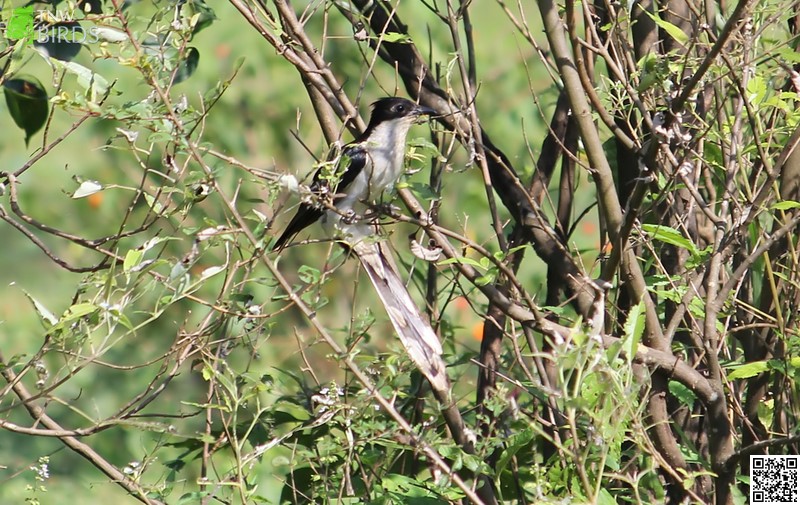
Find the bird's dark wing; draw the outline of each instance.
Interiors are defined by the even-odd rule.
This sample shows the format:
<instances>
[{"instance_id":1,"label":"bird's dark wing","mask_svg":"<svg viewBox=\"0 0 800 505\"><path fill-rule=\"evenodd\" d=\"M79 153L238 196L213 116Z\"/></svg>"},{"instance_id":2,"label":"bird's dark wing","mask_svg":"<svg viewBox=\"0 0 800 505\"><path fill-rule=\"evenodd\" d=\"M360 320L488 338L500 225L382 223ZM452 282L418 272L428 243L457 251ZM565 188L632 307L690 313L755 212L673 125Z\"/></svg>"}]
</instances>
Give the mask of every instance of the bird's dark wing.
<instances>
[{"instance_id":1,"label":"bird's dark wing","mask_svg":"<svg viewBox=\"0 0 800 505\"><path fill-rule=\"evenodd\" d=\"M273 250L278 250L282 249L286 242L295 235L319 219L323 214L323 210L308 204L302 203L298 211L292 219L284 231L274 244Z\"/></svg>"},{"instance_id":2,"label":"bird's dark wing","mask_svg":"<svg viewBox=\"0 0 800 505\"><path fill-rule=\"evenodd\" d=\"M347 188L364 168L368 158L366 151L360 143L355 143L345 146L342 155L347 165L332 194L347 192ZM310 203L301 203L299 210L289 223L284 231L274 244L273 250L282 249L286 242L298 233L318 220L324 213L324 207ZM328 187L330 181L321 178L322 168L315 173L310 187L311 192L319 195ZM340 199L334 198L334 204Z\"/></svg>"}]
</instances>

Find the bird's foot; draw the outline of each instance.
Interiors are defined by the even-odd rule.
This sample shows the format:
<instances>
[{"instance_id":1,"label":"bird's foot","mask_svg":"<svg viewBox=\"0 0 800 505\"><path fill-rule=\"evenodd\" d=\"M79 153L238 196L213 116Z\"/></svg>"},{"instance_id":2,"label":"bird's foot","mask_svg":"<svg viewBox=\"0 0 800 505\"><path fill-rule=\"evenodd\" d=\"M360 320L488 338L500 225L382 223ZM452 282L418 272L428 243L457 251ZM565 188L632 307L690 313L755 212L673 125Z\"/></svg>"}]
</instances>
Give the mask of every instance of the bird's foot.
<instances>
[{"instance_id":1,"label":"bird's foot","mask_svg":"<svg viewBox=\"0 0 800 505\"><path fill-rule=\"evenodd\" d=\"M372 210L375 214L380 215L394 216L400 214L400 208L397 206L390 203L384 203L382 202L375 205Z\"/></svg>"},{"instance_id":2,"label":"bird's foot","mask_svg":"<svg viewBox=\"0 0 800 505\"><path fill-rule=\"evenodd\" d=\"M347 225L351 225L358 221L359 217L353 209L348 209L350 210L345 211L342 218L342 222Z\"/></svg>"}]
</instances>

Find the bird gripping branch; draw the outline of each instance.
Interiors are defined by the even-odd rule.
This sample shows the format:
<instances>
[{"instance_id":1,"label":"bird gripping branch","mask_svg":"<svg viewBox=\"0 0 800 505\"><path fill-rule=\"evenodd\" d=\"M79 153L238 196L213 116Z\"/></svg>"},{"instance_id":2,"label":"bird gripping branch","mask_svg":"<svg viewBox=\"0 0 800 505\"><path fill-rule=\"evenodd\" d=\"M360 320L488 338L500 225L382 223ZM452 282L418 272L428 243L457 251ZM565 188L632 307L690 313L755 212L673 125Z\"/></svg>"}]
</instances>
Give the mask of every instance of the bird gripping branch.
<instances>
[{"instance_id":1,"label":"bird gripping branch","mask_svg":"<svg viewBox=\"0 0 800 505\"><path fill-rule=\"evenodd\" d=\"M402 98L388 97L375 101L368 127L362 135L343 149L341 159L346 165L334 187L322 168L315 173L310 190L320 197L325 193L333 195L332 205L335 209L326 208L318 202L302 202L298 211L273 246L273 250L282 250L290 239L315 222L320 221L331 236L340 236L359 259L379 296L402 343L412 360L438 393L449 394L449 383L442 358L442 346L437 336L414 302L399 274L388 247L380 241L377 226L352 218L364 214L370 203L392 188L404 171L406 138L410 127L424 116L432 115L435 111Z\"/></svg>"}]
</instances>

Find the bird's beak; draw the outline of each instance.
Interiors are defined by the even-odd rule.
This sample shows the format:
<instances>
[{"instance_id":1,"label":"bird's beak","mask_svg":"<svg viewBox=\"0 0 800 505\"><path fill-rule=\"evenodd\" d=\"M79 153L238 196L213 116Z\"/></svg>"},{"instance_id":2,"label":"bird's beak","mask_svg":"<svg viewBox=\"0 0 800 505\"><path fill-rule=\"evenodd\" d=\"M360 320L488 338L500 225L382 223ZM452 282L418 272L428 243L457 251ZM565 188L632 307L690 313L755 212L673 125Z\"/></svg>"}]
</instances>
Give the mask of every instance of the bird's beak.
<instances>
[{"instance_id":1,"label":"bird's beak","mask_svg":"<svg viewBox=\"0 0 800 505\"><path fill-rule=\"evenodd\" d=\"M437 111L429 107L418 105L414 111L416 115L420 116L425 115L429 116L436 115Z\"/></svg>"},{"instance_id":2,"label":"bird's beak","mask_svg":"<svg viewBox=\"0 0 800 505\"><path fill-rule=\"evenodd\" d=\"M426 118L438 114L435 110L429 107L417 105L413 112L414 122L418 124L424 122Z\"/></svg>"}]
</instances>

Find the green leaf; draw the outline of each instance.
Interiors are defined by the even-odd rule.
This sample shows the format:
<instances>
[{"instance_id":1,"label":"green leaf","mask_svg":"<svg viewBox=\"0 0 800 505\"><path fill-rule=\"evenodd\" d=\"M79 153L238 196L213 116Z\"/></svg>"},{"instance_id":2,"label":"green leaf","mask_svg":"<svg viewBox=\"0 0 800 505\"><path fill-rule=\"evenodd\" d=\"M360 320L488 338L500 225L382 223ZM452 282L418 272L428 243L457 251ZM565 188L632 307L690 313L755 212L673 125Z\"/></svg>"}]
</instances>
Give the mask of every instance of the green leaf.
<instances>
[{"instance_id":1,"label":"green leaf","mask_svg":"<svg viewBox=\"0 0 800 505\"><path fill-rule=\"evenodd\" d=\"M435 200L440 197L433 191L430 185L417 182L410 182L412 183L398 184L396 188L401 189L406 186L412 190L418 198L428 201Z\"/></svg>"},{"instance_id":2,"label":"green leaf","mask_svg":"<svg viewBox=\"0 0 800 505\"><path fill-rule=\"evenodd\" d=\"M654 72L658 69L659 57L653 52L649 52L637 61L636 66L640 72Z\"/></svg>"},{"instance_id":3,"label":"green leaf","mask_svg":"<svg viewBox=\"0 0 800 505\"><path fill-rule=\"evenodd\" d=\"M117 321L128 330L133 331L134 329L133 324L129 318L124 314L116 310L110 310L109 312L116 317Z\"/></svg>"},{"instance_id":4,"label":"green leaf","mask_svg":"<svg viewBox=\"0 0 800 505\"><path fill-rule=\"evenodd\" d=\"M190 9L194 13L191 17L193 29L192 30L192 34L194 35L212 24L217 18L214 11L202 0L191 0L183 7L186 9Z\"/></svg>"},{"instance_id":5,"label":"green leaf","mask_svg":"<svg viewBox=\"0 0 800 505\"><path fill-rule=\"evenodd\" d=\"M787 210L791 209L800 208L800 202L796 201L787 200L773 204L771 207L772 210Z\"/></svg>"},{"instance_id":6,"label":"green leaf","mask_svg":"<svg viewBox=\"0 0 800 505\"><path fill-rule=\"evenodd\" d=\"M748 82L746 91L748 100L754 105L758 106L763 102L768 92L766 80L759 75L754 75Z\"/></svg>"},{"instance_id":7,"label":"green leaf","mask_svg":"<svg viewBox=\"0 0 800 505\"><path fill-rule=\"evenodd\" d=\"M669 392L682 403L692 409L697 398L694 392L681 383L673 380L671 380L668 385Z\"/></svg>"},{"instance_id":8,"label":"green leaf","mask_svg":"<svg viewBox=\"0 0 800 505\"><path fill-rule=\"evenodd\" d=\"M441 157L438 147L426 138L422 137L415 137L406 144L411 148L413 148L427 157Z\"/></svg>"},{"instance_id":9,"label":"green leaf","mask_svg":"<svg viewBox=\"0 0 800 505\"><path fill-rule=\"evenodd\" d=\"M786 60L787 63L800 63L800 53L789 47L787 47L777 52L777 54L781 59Z\"/></svg>"},{"instance_id":10,"label":"green leaf","mask_svg":"<svg viewBox=\"0 0 800 505\"><path fill-rule=\"evenodd\" d=\"M496 475L499 477L511 461L511 460L521 449L530 444L534 437L534 433L532 429L523 429L525 430L512 434L506 441L506 448L501 454L496 467Z\"/></svg>"},{"instance_id":11,"label":"green leaf","mask_svg":"<svg viewBox=\"0 0 800 505\"><path fill-rule=\"evenodd\" d=\"M153 196L146 193L144 193L144 197L149 207L157 214L161 214L164 210L164 208L160 202L156 200Z\"/></svg>"},{"instance_id":12,"label":"green leaf","mask_svg":"<svg viewBox=\"0 0 800 505\"><path fill-rule=\"evenodd\" d=\"M465 257L459 257L455 258L450 258L442 260L437 264L441 266L448 265L458 263L470 265L474 267L479 269L484 270L485 268L480 262L471 258Z\"/></svg>"},{"instance_id":13,"label":"green leaf","mask_svg":"<svg viewBox=\"0 0 800 505\"><path fill-rule=\"evenodd\" d=\"M729 380L733 380L752 377L769 370L769 365L767 361L757 361L742 365L737 367L731 372L727 376Z\"/></svg>"},{"instance_id":14,"label":"green leaf","mask_svg":"<svg viewBox=\"0 0 800 505\"><path fill-rule=\"evenodd\" d=\"M153 237L145 242L141 247L143 253L148 251L157 245L164 242L176 240L181 240L176 237Z\"/></svg>"},{"instance_id":15,"label":"green leaf","mask_svg":"<svg viewBox=\"0 0 800 505\"><path fill-rule=\"evenodd\" d=\"M618 503L612 494L605 488L601 488L597 498L596 505L616 505Z\"/></svg>"},{"instance_id":16,"label":"green leaf","mask_svg":"<svg viewBox=\"0 0 800 505\"><path fill-rule=\"evenodd\" d=\"M173 84L176 84L186 80L195 72L199 63L200 53L195 47L189 47L185 56L174 76Z\"/></svg>"},{"instance_id":17,"label":"green leaf","mask_svg":"<svg viewBox=\"0 0 800 505\"><path fill-rule=\"evenodd\" d=\"M673 228L661 225L651 224L641 224L641 230L650 235L653 239L679 247L686 249L694 255L699 253L694 243L685 237L678 231Z\"/></svg>"},{"instance_id":18,"label":"green leaf","mask_svg":"<svg viewBox=\"0 0 800 505\"><path fill-rule=\"evenodd\" d=\"M39 131L47 121L49 110L48 96L42 85L36 78L29 76L20 76L7 80L3 85L6 102L11 116L17 126L26 132L25 142L27 146L32 135Z\"/></svg>"},{"instance_id":19,"label":"green leaf","mask_svg":"<svg viewBox=\"0 0 800 505\"><path fill-rule=\"evenodd\" d=\"M298 270L298 275L301 280L302 281L307 284L314 284L318 282L321 277L321 273L318 269L311 267L307 265L302 265Z\"/></svg>"},{"instance_id":20,"label":"green leaf","mask_svg":"<svg viewBox=\"0 0 800 505\"><path fill-rule=\"evenodd\" d=\"M62 317L61 322L65 322L74 320L85 316L93 313L99 310L97 306L91 303L78 303L80 304L75 304L68 308Z\"/></svg>"},{"instance_id":21,"label":"green leaf","mask_svg":"<svg viewBox=\"0 0 800 505\"><path fill-rule=\"evenodd\" d=\"M140 264L142 259L144 255L144 251L137 249L132 249L127 252L123 264L123 271L128 272Z\"/></svg>"},{"instance_id":22,"label":"green leaf","mask_svg":"<svg viewBox=\"0 0 800 505\"><path fill-rule=\"evenodd\" d=\"M636 88L636 89L640 94L648 90L656 84L662 82L661 77L655 73L645 73L641 78Z\"/></svg>"},{"instance_id":23,"label":"green leaf","mask_svg":"<svg viewBox=\"0 0 800 505\"><path fill-rule=\"evenodd\" d=\"M20 7L13 9L6 25L5 37L11 40L21 40L33 35L34 31L34 6L30 4L24 7Z\"/></svg>"},{"instance_id":24,"label":"green leaf","mask_svg":"<svg viewBox=\"0 0 800 505\"><path fill-rule=\"evenodd\" d=\"M658 57L655 53L651 52L639 59L637 64L640 74L639 82L637 86L638 91L643 92L655 85L663 81L663 76L657 71L659 70L658 65L659 61Z\"/></svg>"},{"instance_id":25,"label":"green leaf","mask_svg":"<svg viewBox=\"0 0 800 505\"><path fill-rule=\"evenodd\" d=\"M774 398L770 398L772 399L765 400L759 403L757 407L758 418L764 426L772 426L775 412Z\"/></svg>"},{"instance_id":26,"label":"green leaf","mask_svg":"<svg viewBox=\"0 0 800 505\"><path fill-rule=\"evenodd\" d=\"M409 35L396 32L389 32L383 34L382 38L384 42L393 43L403 43L403 44L413 42Z\"/></svg>"},{"instance_id":27,"label":"green leaf","mask_svg":"<svg viewBox=\"0 0 800 505\"><path fill-rule=\"evenodd\" d=\"M494 282L495 278L494 274L489 273L489 274L484 275L480 276L475 279L475 284L478 286L484 286Z\"/></svg>"},{"instance_id":28,"label":"green leaf","mask_svg":"<svg viewBox=\"0 0 800 505\"><path fill-rule=\"evenodd\" d=\"M35 298L27 292L23 292L26 296L32 303L36 311L39 315L43 325L45 329L50 329L54 325L58 323L58 318L41 303Z\"/></svg>"},{"instance_id":29,"label":"green leaf","mask_svg":"<svg viewBox=\"0 0 800 505\"><path fill-rule=\"evenodd\" d=\"M626 355L627 360L630 362L637 351L639 342L644 331L645 325L644 302L640 301L637 305L632 307L629 312L623 327L624 336L623 337L623 344L622 348Z\"/></svg>"},{"instance_id":30,"label":"green leaf","mask_svg":"<svg viewBox=\"0 0 800 505\"><path fill-rule=\"evenodd\" d=\"M689 40L689 36L681 29L677 26L645 10L644 12L653 19L654 22L676 41L682 45L686 45Z\"/></svg>"},{"instance_id":31,"label":"green leaf","mask_svg":"<svg viewBox=\"0 0 800 505\"><path fill-rule=\"evenodd\" d=\"M403 503L411 503L408 500L423 498L432 498L434 499L438 497L435 493L425 488L420 482L413 478L398 474L389 474L382 479L381 483L386 490L391 493L403 498Z\"/></svg>"},{"instance_id":32,"label":"green leaf","mask_svg":"<svg viewBox=\"0 0 800 505\"><path fill-rule=\"evenodd\" d=\"M51 58L51 62L77 77L77 84L82 87L87 94L90 94L90 98L94 101L95 97L99 95L103 95L107 93L109 87L109 83L105 78L89 69L75 62L64 62Z\"/></svg>"}]
</instances>

